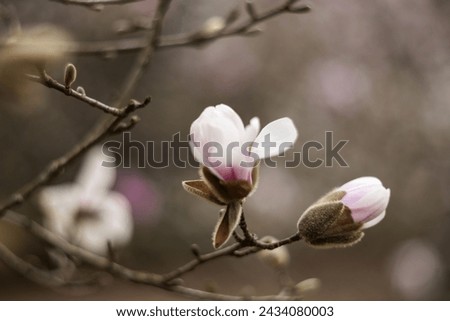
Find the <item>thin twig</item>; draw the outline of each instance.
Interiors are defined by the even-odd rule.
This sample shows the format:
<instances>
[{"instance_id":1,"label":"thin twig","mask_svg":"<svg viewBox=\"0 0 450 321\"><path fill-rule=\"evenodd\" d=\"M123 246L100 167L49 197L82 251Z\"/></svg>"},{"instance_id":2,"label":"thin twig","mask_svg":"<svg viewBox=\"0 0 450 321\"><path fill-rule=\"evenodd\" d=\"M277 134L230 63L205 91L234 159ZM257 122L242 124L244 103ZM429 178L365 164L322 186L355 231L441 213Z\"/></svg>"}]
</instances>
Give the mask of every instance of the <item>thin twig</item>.
<instances>
[{"instance_id":1,"label":"thin twig","mask_svg":"<svg viewBox=\"0 0 450 321\"><path fill-rule=\"evenodd\" d=\"M268 243L259 241L257 237L249 231L245 218L244 212L242 212L240 221L239 226L243 232L244 238L239 242L242 244L247 246L251 246L254 248L247 249L244 251L236 252L234 253L239 253L235 256L243 256L257 252L263 249L270 250L301 240L301 236L298 232L289 237L284 239L277 242Z\"/></svg>"},{"instance_id":2,"label":"thin twig","mask_svg":"<svg viewBox=\"0 0 450 321\"><path fill-rule=\"evenodd\" d=\"M300 298L281 295L243 297L223 294L213 293L178 285L171 285L168 281L167 277L153 273L134 270L114 262L107 258L95 254L70 243L27 217L19 214L12 211L8 211L4 218L8 222L26 229L32 234L40 239L53 246L60 249L69 255L76 257L85 263L98 269L108 271L117 277L133 282L158 287L176 293L200 299L213 300L294 300ZM205 262L229 254L230 251L238 249L241 245L237 243L221 250L202 255L203 259L198 262ZM28 272L23 265L19 266L7 262L17 262L17 257L10 252L0 251L0 259L5 259L9 266L15 270L17 268L19 272ZM49 277L42 270L42 277ZM33 273L37 272L40 276L38 269L34 268ZM187 271L193 269L185 269Z\"/></svg>"},{"instance_id":3,"label":"thin twig","mask_svg":"<svg viewBox=\"0 0 450 321\"><path fill-rule=\"evenodd\" d=\"M60 92L66 95L77 99L81 101L106 113L116 116L122 117L129 112L126 107L124 108L119 108L110 106L95 99L77 91L69 87L69 88L55 80L44 71L42 71L40 76L31 75L27 75L27 78L32 81L39 83L49 88L55 89ZM151 98L147 98L145 102L139 105L136 105L135 109L143 107L148 104L147 100Z\"/></svg>"},{"instance_id":4,"label":"thin twig","mask_svg":"<svg viewBox=\"0 0 450 321\"><path fill-rule=\"evenodd\" d=\"M277 242L269 243L262 242L255 240L253 240L253 246L245 248L244 249L235 251L232 255L236 257L241 257L256 253L262 250L273 250L279 247L299 241L303 238L297 233L296 233L288 237Z\"/></svg>"},{"instance_id":5,"label":"thin twig","mask_svg":"<svg viewBox=\"0 0 450 321\"><path fill-rule=\"evenodd\" d=\"M176 35L161 37L155 49L163 49L184 46L193 46L210 42L226 37L251 35L250 31L258 24L264 21L285 13L305 13L310 11L310 7L306 6L293 9L293 4L299 1L292 1L288 0L277 7L268 10L258 15L252 16L236 26L228 26L222 31L214 35L209 37L198 31ZM144 38L129 38L125 39L95 42L83 42L68 46L66 49L68 53L80 55L103 55L113 53L138 51L148 47L148 39Z\"/></svg>"},{"instance_id":6,"label":"thin twig","mask_svg":"<svg viewBox=\"0 0 450 321\"><path fill-rule=\"evenodd\" d=\"M197 254L194 259L182 266L164 275L163 276L164 281L167 282L183 275L193 270L198 266L206 262L220 257L227 256L243 257L244 256L255 253L263 249L272 250L285 245L301 240L301 236L297 233L278 242L268 243L258 241L248 230L243 214L242 213L240 224L240 226L243 231L244 236L243 238L239 237L237 233L234 234L238 241L237 242L222 249L201 255Z\"/></svg>"},{"instance_id":7,"label":"thin twig","mask_svg":"<svg viewBox=\"0 0 450 321\"><path fill-rule=\"evenodd\" d=\"M70 5L90 6L101 5L119 5L131 3L135 2L144 1L142 0L51 0L49 1Z\"/></svg>"},{"instance_id":8,"label":"thin twig","mask_svg":"<svg viewBox=\"0 0 450 321\"><path fill-rule=\"evenodd\" d=\"M298 232L297 232L289 237L288 237L277 242L269 243L262 242L258 241L256 241L255 246L260 249L272 250L285 245L295 242L300 241L302 238Z\"/></svg>"},{"instance_id":9,"label":"thin twig","mask_svg":"<svg viewBox=\"0 0 450 321\"><path fill-rule=\"evenodd\" d=\"M160 37L164 18L171 4L171 0L159 0L157 7L146 41L146 45L139 54L134 65L124 83L123 89L120 91L122 99L118 99L120 106L127 98L135 87L138 81L149 64L156 49L160 42Z\"/></svg>"},{"instance_id":10,"label":"thin twig","mask_svg":"<svg viewBox=\"0 0 450 321\"><path fill-rule=\"evenodd\" d=\"M239 243L235 243L231 245L222 249L205 254L196 256L195 259L176 269L164 275L163 276L164 283L174 279L179 277L188 272L194 270L198 266L204 263L224 256L231 255L237 250L238 250L244 246Z\"/></svg>"}]
</instances>

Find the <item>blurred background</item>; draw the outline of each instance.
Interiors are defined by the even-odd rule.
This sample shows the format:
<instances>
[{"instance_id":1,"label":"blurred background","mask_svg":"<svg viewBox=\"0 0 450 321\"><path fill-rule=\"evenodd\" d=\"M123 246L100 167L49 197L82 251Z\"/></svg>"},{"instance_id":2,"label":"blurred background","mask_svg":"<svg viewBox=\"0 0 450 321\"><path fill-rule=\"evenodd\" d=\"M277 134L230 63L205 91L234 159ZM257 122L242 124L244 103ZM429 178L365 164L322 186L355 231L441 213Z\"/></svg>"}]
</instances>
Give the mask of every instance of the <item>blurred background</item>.
<instances>
[{"instance_id":1,"label":"blurred background","mask_svg":"<svg viewBox=\"0 0 450 321\"><path fill-rule=\"evenodd\" d=\"M386 218L369 231L358 245L345 249L315 250L300 242L287 246L292 259L287 271L295 281L316 277L321 280L321 288L306 295L306 299L329 300L450 300L450 252L447 245L450 240L450 25L450 2L442 0L384 0L365 2L354 0L317 0L310 3L313 11L305 15L285 14L263 23L264 32L254 37L231 37L200 46L165 49L157 52L150 66L132 96L138 100L150 95L153 99L152 104L138 113L142 120L132 131L132 140L156 142L156 160L160 155L160 141L168 141L179 131L185 139L191 123L205 107L224 103L234 108L246 123L254 116L260 116L262 125L284 116L291 117L299 130L299 138L293 150L298 152L306 141L316 140L324 144L326 131L333 131L335 140L350 140L340 153L349 166L341 167L336 163L329 167L262 168L259 188L246 203L247 222L254 233L282 238L295 232L299 215L313 202L329 190L359 176L377 176L392 192ZM120 262L137 269L166 272L191 259L190 244L197 243L204 252L212 250L210 238L220 208L185 193L181 186L181 180L197 178L197 168L137 168L137 156L131 153L131 169L119 168L115 189L128 197L132 205L135 225L133 239L120 253ZM6 197L40 172L49 161L65 153L102 117L102 113L60 93L36 84L20 83L20 89L0 90L1 198ZM148 0L122 6L111 6L99 11L42 0L11 1L24 30L46 24L76 41L90 41L139 37L142 33L118 34L116 30L131 20L152 16L156 1ZM0 300L78 299L87 300L184 299L179 296L151 288L128 283L103 276L105 286L74 289L50 289L29 282L0 263ZM274 294L279 292L278 274L251 256L242 259L224 258L202 266L185 277L186 285L232 293ZM111 104L136 56L133 52L106 55L61 57L48 73L62 81L64 63L73 62L79 70L76 85L83 86L89 95ZM167 35L198 30L211 16L224 16L235 7L241 8L245 20L244 1L197 0L187 1L174 0L164 25L163 34ZM21 257L38 265L47 260L43 244L19 229L0 221L0 240ZM17 211L39 220L43 215L34 197ZM51 184L72 182L82 162L77 162ZM279 1L254 1L259 11L278 5ZM6 26L2 26L2 42L7 38ZM323 151L310 157L324 157ZM0 71L4 79L10 72Z\"/></svg>"}]
</instances>

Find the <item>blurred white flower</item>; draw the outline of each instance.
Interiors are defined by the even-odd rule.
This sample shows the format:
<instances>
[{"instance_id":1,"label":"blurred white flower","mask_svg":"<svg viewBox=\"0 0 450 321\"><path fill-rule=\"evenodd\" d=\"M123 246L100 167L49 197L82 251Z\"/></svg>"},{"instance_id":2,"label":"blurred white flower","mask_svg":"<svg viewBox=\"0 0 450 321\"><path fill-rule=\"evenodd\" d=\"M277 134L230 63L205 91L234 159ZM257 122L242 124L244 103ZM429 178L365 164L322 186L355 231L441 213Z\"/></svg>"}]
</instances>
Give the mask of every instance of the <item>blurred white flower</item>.
<instances>
[{"instance_id":1,"label":"blurred white flower","mask_svg":"<svg viewBox=\"0 0 450 321\"><path fill-rule=\"evenodd\" d=\"M133 223L131 213L131 207L127 199L121 194L110 190L116 179L116 169L101 166L105 158L100 148L93 148L87 155L83 165L74 183L44 188L39 196L39 203L45 214L45 226L62 237L79 246L99 254L106 254L108 249L107 242L111 243L113 248L125 245L131 238L133 230Z\"/></svg>"}]
</instances>

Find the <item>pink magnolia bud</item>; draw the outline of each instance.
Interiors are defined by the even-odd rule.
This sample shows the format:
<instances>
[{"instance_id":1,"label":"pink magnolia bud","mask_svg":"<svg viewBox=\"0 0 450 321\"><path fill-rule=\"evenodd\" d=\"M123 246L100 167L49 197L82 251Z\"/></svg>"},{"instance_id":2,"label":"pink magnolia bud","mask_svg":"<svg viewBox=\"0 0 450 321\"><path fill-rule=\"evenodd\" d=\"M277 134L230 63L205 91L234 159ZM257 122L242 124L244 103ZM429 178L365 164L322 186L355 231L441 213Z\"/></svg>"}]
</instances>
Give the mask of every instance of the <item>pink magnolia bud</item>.
<instances>
[{"instance_id":1,"label":"pink magnolia bud","mask_svg":"<svg viewBox=\"0 0 450 321\"><path fill-rule=\"evenodd\" d=\"M362 228L368 228L377 224L384 218L386 209L390 198L390 189L386 189L382 184L380 180L374 177L361 177L348 182L337 189L346 193L341 200L342 203L350 209L352 218L356 222L363 223Z\"/></svg>"},{"instance_id":2,"label":"pink magnolia bud","mask_svg":"<svg viewBox=\"0 0 450 321\"><path fill-rule=\"evenodd\" d=\"M322 247L343 247L355 244L364 236L362 230L375 225L383 219L390 197L390 190L385 188L382 184L381 181L374 177L362 177L357 179L353 180L330 192L316 202L305 211L301 216L298 222L298 230L305 242L313 246Z\"/></svg>"}]
</instances>

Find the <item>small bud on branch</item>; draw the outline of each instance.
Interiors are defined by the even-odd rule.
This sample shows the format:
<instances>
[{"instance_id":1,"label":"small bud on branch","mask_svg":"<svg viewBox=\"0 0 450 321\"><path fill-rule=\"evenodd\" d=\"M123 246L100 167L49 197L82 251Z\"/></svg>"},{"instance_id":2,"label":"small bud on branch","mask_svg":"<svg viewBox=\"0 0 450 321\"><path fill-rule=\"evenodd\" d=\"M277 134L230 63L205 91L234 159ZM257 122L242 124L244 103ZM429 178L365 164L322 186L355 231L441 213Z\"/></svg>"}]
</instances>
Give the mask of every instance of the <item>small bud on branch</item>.
<instances>
[{"instance_id":1,"label":"small bud on branch","mask_svg":"<svg viewBox=\"0 0 450 321\"><path fill-rule=\"evenodd\" d=\"M72 64L70 63L66 65L64 73L64 84L66 88L70 88L71 86L75 81L77 76L77 72L76 67Z\"/></svg>"}]
</instances>

